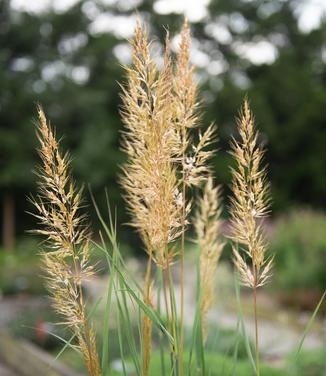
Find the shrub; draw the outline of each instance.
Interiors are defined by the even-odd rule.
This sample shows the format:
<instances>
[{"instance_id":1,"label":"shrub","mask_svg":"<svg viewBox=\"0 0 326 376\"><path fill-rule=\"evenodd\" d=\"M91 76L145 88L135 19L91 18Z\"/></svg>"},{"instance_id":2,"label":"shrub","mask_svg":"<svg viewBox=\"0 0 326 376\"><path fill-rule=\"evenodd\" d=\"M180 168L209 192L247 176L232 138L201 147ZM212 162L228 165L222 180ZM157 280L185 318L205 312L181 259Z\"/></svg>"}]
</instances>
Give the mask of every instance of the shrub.
<instances>
[{"instance_id":1,"label":"shrub","mask_svg":"<svg viewBox=\"0 0 326 376\"><path fill-rule=\"evenodd\" d=\"M302 352L298 360L294 366L292 370L292 375L301 376L326 376L326 365L325 361L326 349L325 347L324 349L306 352Z\"/></svg>"},{"instance_id":2,"label":"shrub","mask_svg":"<svg viewBox=\"0 0 326 376\"><path fill-rule=\"evenodd\" d=\"M306 209L298 209L280 218L277 222L271 245L271 250L275 255L275 276L276 282L279 288L289 291L297 289L317 289L321 292L326 288L326 276L324 268L324 263L326 252L326 239L325 235L326 227L326 214Z\"/></svg>"},{"instance_id":3,"label":"shrub","mask_svg":"<svg viewBox=\"0 0 326 376\"><path fill-rule=\"evenodd\" d=\"M239 376L246 376L251 375L251 367L248 361L242 360L232 358L232 355L228 356L227 355L213 352L205 352L205 361L207 369L207 374L213 376L231 375L233 374ZM160 375L161 373L160 357L158 353L154 351L150 371L150 375ZM288 374L282 369L276 369L263 365L262 366L261 370L263 376L285 376ZM188 372L187 366L185 363L185 371ZM191 370L195 371L194 369Z\"/></svg>"},{"instance_id":4,"label":"shrub","mask_svg":"<svg viewBox=\"0 0 326 376\"><path fill-rule=\"evenodd\" d=\"M41 270L36 250L37 248L35 241L30 242L22 241L17 247L14 252L9 252L5 250L0 250L0 295L10 295L20 293L39 294L43 294L45 290L44 286L41 280Z\"/></svg>"},{"instance_id":5,"label":"shrub","mask_svg":"<svg viewBox=\"0 0 326 376\"><path fill-rule=\"evenodd\" d=\"M50 350L55 348L58 353L58 348L62 347L63 342L60 338L68 340L67 332L63 326L53 324L59 320L58 315L52 310L47 302L42 302L34 307L27 308L11 321L8 326L11 333L16 337L21 337L30 341L45 349Z\"/></svg>"}]
</instances>

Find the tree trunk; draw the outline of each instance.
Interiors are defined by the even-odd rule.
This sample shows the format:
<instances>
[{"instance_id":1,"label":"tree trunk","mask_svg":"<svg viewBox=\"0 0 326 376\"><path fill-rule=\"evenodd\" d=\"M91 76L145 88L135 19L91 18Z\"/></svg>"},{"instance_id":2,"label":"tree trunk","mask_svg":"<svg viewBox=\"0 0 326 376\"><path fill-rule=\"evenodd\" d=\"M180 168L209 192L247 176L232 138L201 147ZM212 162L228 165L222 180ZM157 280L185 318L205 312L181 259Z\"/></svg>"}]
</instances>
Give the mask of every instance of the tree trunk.
<instances>
[{"instance_id":1,"label":"tree trunk","mask_svg":"<svg viewBox=\"0 0 326 376\"><path fill-rule=\"evenodd\" d=\"M8 191L4 193L3 200L3 227L2 231L3 245L5 249L9 250L13 250L14 246L15 234L15 215L14 198L13 193Z\"/></svg>"}]
</instances>

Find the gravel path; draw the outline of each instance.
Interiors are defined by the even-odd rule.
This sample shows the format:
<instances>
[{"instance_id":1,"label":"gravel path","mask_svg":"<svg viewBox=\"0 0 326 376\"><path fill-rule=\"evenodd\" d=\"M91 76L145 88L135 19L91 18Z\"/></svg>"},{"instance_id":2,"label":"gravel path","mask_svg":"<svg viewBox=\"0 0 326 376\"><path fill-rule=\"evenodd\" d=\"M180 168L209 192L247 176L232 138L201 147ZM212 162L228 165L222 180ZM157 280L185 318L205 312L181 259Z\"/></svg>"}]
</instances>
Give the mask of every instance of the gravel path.
<instances>
[{"instance_id":1,"label":"gravel path","mask_svg":"<svg viewBox=\"0 0 326 376\"><path fill-rule=\"evenodd\" d=\"M24 295L1 299L0 300L0 329L6 329L10 321L14 320L20 316L22 312L31 308L42 308L45 304L45 300L42 298L36 297L22 296ZM19 376L17 373L10 369L4 364L0 361L0 376Z\"/></svg>"},{"instance_id":2,"label":"gravel path","mask_svg":"<svg viewBox=\"0 0 326 376\"><path fill-rule=\"evenodd\" d=\"M9 369L4 365L1 362L0 364L0 375L3 376L19 376L16 373Z\"/></svg>"},{"instance_id":3,"label":"gravel path","mask_svg":"<svg viewBox=\"0 0 326 376\"><path fill-rule=\"evenodd\" d=\"M311 314L300 314L282 309L272 297L261 290L258 295L259 311L259 333L261 353L264 358L276 362L292 352L298 345ZM210 312L208 318L211 323L224 328L236 329L237 323L237 312L234 288L233 276L227 268L221 265L218 272L216 295L217 302L215 306ZM195 293L195 273L188 264L186 269L185 298L185 323L190 326L193 324ZM323 347L326 342L326 320L323 321L319 320L313 327L305 339L303 348L308 351ZM245 318L245 325L248 336L254 340L255 332L255 327L252 312L252 298L250 294L241 294L241 303ZM107 277L91 280L86 287L89 293L96 299L100 295L104 296L107 286ZM176 300L179 301L180 291L176 270L174 270L175 290ZM142 269L138 267L138 271L137 275L141 274Z\"/></svg>"},{"instance_id":4,"label":"gravel path","mask_svg":"<svg viewBox=\"0 0 326 376\"><path fill-rule=\"evenodd\" d=\"M0 299L0 329L5 329L9 323L9 322L14 320L19 317L21 313L27 310L34 309L41 309L47 305L46 299L39 297L34 297L22 295L20 296L16 296ZM1 376L3 375L0 373Z\"/></svg>"},{"instance_id":5,"label":"gravel path","mask_svg":"<svg viewBox=\"0 0 326 376\"><path fill-rule=\"evenodd\" d=\"M263 292L258 296L259 302L259 333L262 356L267 360L276 361L281 360L295 349L299 342L310 316L302 314L294 314L286 310L281 309L271 297ZM208 319L213 324L226 328L235 329L237 324L236 306L232 274L225 268L220 267L217 280L216 307L210 311ZM27 309L41 309L47 304L46 299L37 297L27 297L21 296L0 300L0 330L7 327L8 323L16 318ZM186 269L185 294L185 319L186 325L192 325L194 312L195 290L195 274L188 265ZM326 319L315 324L305 340L304 350L313 350L324 346L326 342ZM84 285L88 292L95 300L100 296L105 296L107 285L107 276L95 278ZM242 294L241 298L244 312L246 331L250 337L254 339L254 323L252 312L250 295ZM134 261L129 266L136 275L143 275L142 266ZM180 291L178 283L178 276L176 272L175 279L176 299L179 300ZM10 373L0 365L0 376L17 376Z\"/></svg>"}]
</instances>

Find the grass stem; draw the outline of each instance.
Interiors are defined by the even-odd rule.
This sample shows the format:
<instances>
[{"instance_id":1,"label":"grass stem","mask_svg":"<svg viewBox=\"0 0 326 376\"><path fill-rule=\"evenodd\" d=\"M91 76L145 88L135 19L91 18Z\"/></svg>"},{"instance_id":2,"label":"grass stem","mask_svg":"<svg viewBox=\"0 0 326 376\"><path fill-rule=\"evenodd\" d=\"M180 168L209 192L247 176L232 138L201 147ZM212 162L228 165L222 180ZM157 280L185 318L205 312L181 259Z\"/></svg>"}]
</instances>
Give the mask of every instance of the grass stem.
<instances>
[{"instance_id":1,"label":"grass stem","mask_svg":"<svg viewBox=\"0 0 326 376\"><path fill-rule=\"evenodd\" d=\"M254 310L255 330L255 356L256 372L256 376L260 376L260 366L259 347L259 337L258 326L257 307L257 271L255 266L254 268L254 281L255 279L253 290L253 300Z\"/></svg>"},{"instance_id":2,"label":"grass stem","mask_svg":"<svg viewBox=\"0 0 326 376\"><path fill-rule=\"evenodd\" d=\"M172 280L171 271L169 263L168 262L167 270L167 274L169 289L170 306L171 312L171 325L174 342L173 347L173 352L176 356L178 353L177 341L176 322L176 317L175 306L173 296L173 285Z\"/></svg>"},{"instance_id":3,"label":"grass stem","mask_svg":"<svg viewBox=\"0 0 326 376\"><path fill-rule=\"evenodd\" d=\"M181 239L180 262L180 334L179 357L180 357L179 370L180 376L183 376L183 358L184 336L184 259L185 241L185 237L186 203L186 186L185 181L183 176L182 189L182 230ZM183 150L183 165L185 158L185 153ZM185 171L182 175L184 176Z\"/></svg>"},{"instance_id":4,"label":"grass stem","mask_svg":"<svg viewBox=\"0 0 326 376\"><path fill-rule=\"evenodd\" d=\"M143 360L143 368L144 376L148 375L150 361L151 345L151 333L152 331L150 318L146 315L144 315L143 324L143 331L144 335L143 342L144 349ZM148 259L146 274L144 301L147 306L151 306L151 293L150 289L151 281L152 257L151 252Z\"/></svg>"}]
</instances>

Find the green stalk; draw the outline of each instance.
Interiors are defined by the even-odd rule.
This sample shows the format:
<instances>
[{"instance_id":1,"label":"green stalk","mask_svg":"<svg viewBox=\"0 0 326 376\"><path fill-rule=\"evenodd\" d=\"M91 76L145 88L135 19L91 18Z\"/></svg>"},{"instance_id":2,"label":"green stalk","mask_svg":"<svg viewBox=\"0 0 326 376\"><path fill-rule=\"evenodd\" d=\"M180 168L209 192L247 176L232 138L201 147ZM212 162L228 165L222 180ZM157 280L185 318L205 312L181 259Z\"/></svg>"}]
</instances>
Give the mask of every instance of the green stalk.
<instances>
[{"instance_id":1,"label":"green stalk","mask_svg":"<svg viewBox=\"0 0 326 376\"><path fill-rule=\"evenodd\" d=\"M182 228L181 241L180 262L181 266L180 285L181 283L180 290L180 343L179 352L180 362L179 366L180 376L183 376L183 361L184 339L184 262L185 240L185 224L186 188L185 179L184 175L185 173L184 168L182 172L183 176L182 187ZM183 150L183 165L184 167L185 153Z\"/></svg>"},{"instance_id":2,"label":"green stalk","mask_svg":"<svg viewBox=\"0 0 326 376\"><path fill-rule=\"evenodd\" d=\"M189 350L188 369L188 376L191 376L193 368L200 370L202 375L205 375L205 360L204 347L202 335L202 331L201 314L200 310L201 306L201 296L202 298L200 279L200 255L198 254L196 261L196 276L197 274L196 283L196 307L194 321L193 325ZM192 366L193 351L195 351L197 367Z\"/></svg>"},{"instance_id":3,"label":"green stalk","mask_svg":"<svg viewBox=\"0 0 326 376\"><path fill-rule=\"evenodd\" d=\"M167 263L167 272L168 286L170 302L171 314L171 326L173 338L173 343L172 350L171 354L173 362L172 365L173 374L179 375L178 355L178 344L177 337L176 320L176 316L175 301L173 297L173 285L170 267L169 263Z\"/></svg>"},{"instance_id":4,"label":"green stalk","mask_svg":"<svg viewBox=\"0 0 326 376\"><path fill-rule=\"evenodd\" d=\"M255 329L255 356L256 372L256 376L260 376L260 368L259 347L259 338L258 327L257 306L257 271L255 266L253 267L254 271L254 277L253 298L254 311Z\"/></svg>"},{"instance_id":5,"label":"green stalk","mask_svg":"<svg viewBox=\"0 0 326 376\"><path fill-rule=\"evenodd\" d=\"M235 290L237 305L237 310L238 318L240 325L241 333L243 337L245 342L245 346L248 357L248 358L253 369L253 371L256 375L256 367L254 359L252 354L252 350L250 345L249 338L246 331L244 321L244 316L242 310L240 296L240 288L239 283L236 277L236 275L234 279L235 283Z\"/></svg>"},{"instance_id":6,"label":"green stalk","mask_svg":"<svg viewBox=\"0 0 326 376\"><path fill-rule=\"evenodd\" d=\"M160 300L162 288L162 272L161 268L157 268L157 310L159 317L161 314L161 300ZM159 333L160 341L159 339L160 354L161 372L161 376L165 376L166 374L165 365L164 348L163 339L164 341L163 334L160 330Z\"/></svg>"}]
</instances>

